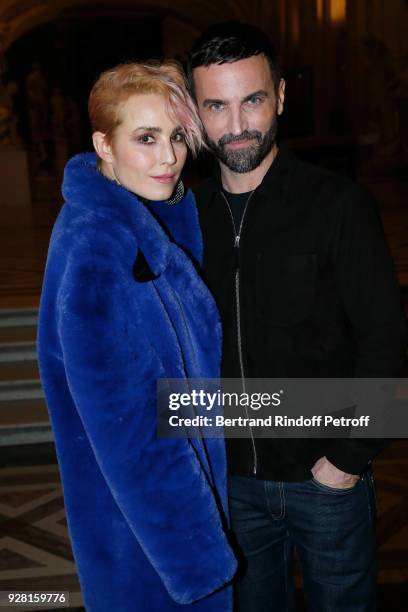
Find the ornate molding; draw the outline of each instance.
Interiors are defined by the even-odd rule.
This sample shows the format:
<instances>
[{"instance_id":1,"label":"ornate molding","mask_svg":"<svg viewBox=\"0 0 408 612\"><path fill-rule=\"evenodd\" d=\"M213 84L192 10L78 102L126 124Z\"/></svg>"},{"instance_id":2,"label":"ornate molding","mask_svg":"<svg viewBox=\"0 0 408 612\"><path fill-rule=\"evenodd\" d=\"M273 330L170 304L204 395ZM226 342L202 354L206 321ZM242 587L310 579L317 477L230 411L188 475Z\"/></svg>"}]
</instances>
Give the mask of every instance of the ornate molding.
<instances>
[{"instance_id":1,"label":"ornate molding","mask_svg":"<svg viewBox=\"0 0 408 612\"><path fill-rule=\"evenodd\" d=\"M194 29L200 31L212 23L223 20L235 18L250 21L253 12L250 4L242 0L219 0L215 3L210 0L195 0L193 4L188 0L173 0L170 7L167 0L123 0L116 2L112 1L66 0L6 0L1 3L0 10L0 20L7 24L8 32L5 42L6 49L15 40L32 29L50 21L65 13L72 13L82 7L90 12L94 10L106 14L117 14L123 11L134 13L155 14L160 13L163 17L174 18L184 22ZM261 5L264 0L258 0L257 4Z\"/></svg>"}]
</instances>

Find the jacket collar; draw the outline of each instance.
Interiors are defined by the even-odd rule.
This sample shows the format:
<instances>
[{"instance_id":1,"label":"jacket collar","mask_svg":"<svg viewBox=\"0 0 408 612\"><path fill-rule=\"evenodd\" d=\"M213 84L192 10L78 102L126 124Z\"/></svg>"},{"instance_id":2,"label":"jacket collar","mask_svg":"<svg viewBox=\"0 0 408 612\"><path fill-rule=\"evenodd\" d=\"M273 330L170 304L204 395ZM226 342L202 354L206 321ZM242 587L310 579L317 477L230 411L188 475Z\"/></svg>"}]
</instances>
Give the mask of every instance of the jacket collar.
<instances>
[{"instance_id":1,"label":"jacket collar","mask_svg":"<svg viewBox=\"0 0 408 612\"><path fill-rule=\"evenodd\" d=\"M96 155L92 153L85 153L74 156L65 167L62 192L67 205L86 210L107 218L108 222L120 222L129 227L136 238L137 244L144 256L149 266L155 275L161 274L167 266L169 254L170 242L164 231L136 195L102 175L97 168L96 161Z\"/></svg>"}]
</instances>

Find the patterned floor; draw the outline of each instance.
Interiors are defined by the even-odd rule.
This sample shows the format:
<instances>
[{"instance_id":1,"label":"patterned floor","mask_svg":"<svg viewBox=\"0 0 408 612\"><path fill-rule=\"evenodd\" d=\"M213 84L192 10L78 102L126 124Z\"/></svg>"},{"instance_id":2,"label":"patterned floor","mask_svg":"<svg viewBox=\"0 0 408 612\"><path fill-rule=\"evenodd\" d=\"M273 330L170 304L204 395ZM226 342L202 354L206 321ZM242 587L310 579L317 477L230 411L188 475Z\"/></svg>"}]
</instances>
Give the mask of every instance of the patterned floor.
<instances>
[{"instance_id":1,"label":"patterned floor","mask_svg":"<svg viewBox=\"0 0 408 612\"><path fill-rule=\"evenodd\" d=\"M63 500L57 465L43 465L41 466L7 468L0 470L0 591L58 590L71 592L71 605L80 605L82 600L67 531Z\"/></svg>"},{"instance_id":2,"label":"patterned floor","mask_svg":"<svg viewBox=\"0 0 408 612\"><path fill-rule=\"evenodd\" d=\"M67 532L63 501L57 465L50 464L27 467L9 467L0 469L0 590L54 590L71 592L70 605L74 607L81 605L80 590ZM380 611L393 612L405 612L408 593L408 441L398 441L375 461L378 499L378 513L379 573Z\"/></svg>"}]
</instances>

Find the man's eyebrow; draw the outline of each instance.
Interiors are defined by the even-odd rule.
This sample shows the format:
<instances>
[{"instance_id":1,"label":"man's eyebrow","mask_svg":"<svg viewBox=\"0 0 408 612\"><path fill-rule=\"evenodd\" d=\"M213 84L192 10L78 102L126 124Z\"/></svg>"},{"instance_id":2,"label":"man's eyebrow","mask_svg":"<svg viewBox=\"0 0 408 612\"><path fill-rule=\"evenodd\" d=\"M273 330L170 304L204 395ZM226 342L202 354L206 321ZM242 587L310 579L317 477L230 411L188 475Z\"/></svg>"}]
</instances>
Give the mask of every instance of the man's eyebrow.
<instances>
[{"instance_id":1,"label":"man's eyebrow","mask_svg":"<svg viewBox=\"0 0 408 612\"><path fill-rule=\"evenodd\" d=\"M241 101L244 102L248 101L250 99L255 96L265 97L269 97L269 95L267 91L261 89L251 93L244 97ZM225 100L208 98L209 99L205 99L203 103L203 107L207 107L211 105L212 104L218 104L223 105L227 103Z\"/></svg>"},{"instance_id":2,"label":"man's eyebrow","mask_svg":"<svg viewBox=\"0 0 408 612\"><path fill-rule=\"evenodd\" d=\"M267 91L263 90L258 90L246 96L242 100L242 102L245 102L252 98L257 96L262 97L268 97L269 95Z\"/></svg>"}]
</instances>

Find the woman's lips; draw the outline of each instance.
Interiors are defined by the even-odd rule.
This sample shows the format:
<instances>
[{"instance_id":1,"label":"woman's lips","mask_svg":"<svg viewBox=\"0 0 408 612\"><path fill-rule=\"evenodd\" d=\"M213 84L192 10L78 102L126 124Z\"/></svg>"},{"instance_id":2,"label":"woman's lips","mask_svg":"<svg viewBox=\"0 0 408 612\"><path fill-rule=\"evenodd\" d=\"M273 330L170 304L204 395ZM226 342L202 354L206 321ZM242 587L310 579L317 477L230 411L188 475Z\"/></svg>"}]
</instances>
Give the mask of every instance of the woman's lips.
<instances>
[{"instance_id":1,"label":"woman's lips","mask_svg":"<svg viewBox=\"0 0 408 612\"><path fill-rule=\"evenodd\" d=\"M174 182L175 175L173 174L164 174L166 175L155 176L151 177L155 180L159 182L164 184L168 184Z\"/></svg>"}]
</instances>

